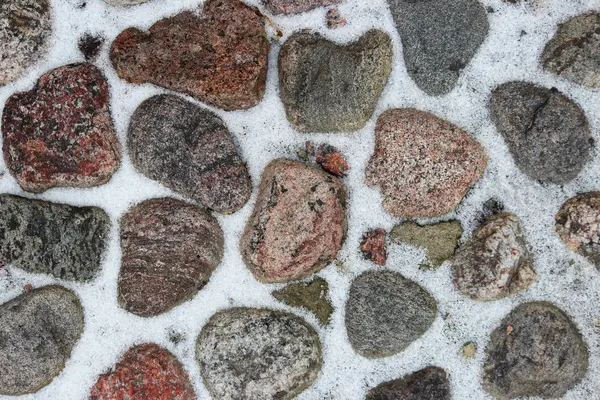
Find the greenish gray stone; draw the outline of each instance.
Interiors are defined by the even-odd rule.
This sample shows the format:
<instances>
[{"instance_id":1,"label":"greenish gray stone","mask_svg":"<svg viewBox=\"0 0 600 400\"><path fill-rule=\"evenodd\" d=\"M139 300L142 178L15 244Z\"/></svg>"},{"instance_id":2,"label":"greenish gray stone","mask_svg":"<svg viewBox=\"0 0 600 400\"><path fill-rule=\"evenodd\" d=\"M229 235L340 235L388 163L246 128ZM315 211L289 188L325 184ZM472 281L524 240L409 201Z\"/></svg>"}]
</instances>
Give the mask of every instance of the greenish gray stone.
<instances>
[{"instance_id":1,"label":"greenish gray stone","mask_svg":"<svg viewBox=\"0 0 600 400\"><path fill-rule=\"evenodd\" d=\"M323 324L327 324L331 315L333 312L333 308L328 297L328 285L327 281L321 278L316 278L310 282L304 283L291 284L280 290L275 291L271 294L277 299L293 307L302 307L307 309L316 315L319 321Z\"/></svg>"}]
</instances>

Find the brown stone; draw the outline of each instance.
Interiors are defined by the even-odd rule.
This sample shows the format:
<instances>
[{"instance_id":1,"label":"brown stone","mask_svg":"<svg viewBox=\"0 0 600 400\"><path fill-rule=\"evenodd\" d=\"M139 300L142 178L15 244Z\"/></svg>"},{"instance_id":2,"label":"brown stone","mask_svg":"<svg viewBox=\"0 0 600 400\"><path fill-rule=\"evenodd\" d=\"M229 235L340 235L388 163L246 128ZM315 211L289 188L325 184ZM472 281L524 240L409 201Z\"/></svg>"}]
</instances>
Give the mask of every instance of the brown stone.
<instances>
[{"instance_id":1,"label":"brown stone","mask_svg":"<svg viewBox=\"0 0 600 400\"><path fill-rule=\"evenodd\" d=\"M382 229L378 229L364 233L362 239L360 246L360 249L364 258L370 260L378 265L385 265L387 259L386 248L386 232Z\"/></svg>"},{"instance_id":2,"label":"brown stone","mask_svg":"<svg viewBox=\"0 0 600 400\"><path fill-rule=\"evenodd\" d=\"M430 366L402 378L383 383L372 389L367 394L365 400L451 400L451 392L450 383L446 371L438 367Z\"/></svg>"}]
</instances>

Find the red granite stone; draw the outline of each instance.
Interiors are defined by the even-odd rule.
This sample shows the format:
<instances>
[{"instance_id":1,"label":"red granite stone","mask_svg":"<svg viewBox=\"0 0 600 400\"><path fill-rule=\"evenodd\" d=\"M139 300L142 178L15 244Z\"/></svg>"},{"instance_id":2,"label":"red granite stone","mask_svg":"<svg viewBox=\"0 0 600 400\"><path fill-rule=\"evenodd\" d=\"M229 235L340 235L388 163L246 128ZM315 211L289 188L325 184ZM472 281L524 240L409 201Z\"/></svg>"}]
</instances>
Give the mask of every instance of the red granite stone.
<instances>
[{"instance_id":1,"label":"red granite stone","mask_svg":"<svg viewBox=\"0 0 600 400\"><path fill-rule=\"evenodd\" d=\"M362 240L360 245L360 249L365 259L371 260L373 262L378 265L385 265L387 259L386 248L386 231L380 228L375 230L367 232L363 235Z\"/></svg>"},{"instance_id":2,"label":"red granite stone","mask_svg":"<svg viewBox=\"0 0 600 400\"><path fill-rule=\"evenodd\" d=\"M315 160L322 168L331 173L337 176L341 177L346 176L349 168L348 164L338 150L332 146L326 144L322 144L317 148L315 156Z\"/></svg>"}]
</instances>

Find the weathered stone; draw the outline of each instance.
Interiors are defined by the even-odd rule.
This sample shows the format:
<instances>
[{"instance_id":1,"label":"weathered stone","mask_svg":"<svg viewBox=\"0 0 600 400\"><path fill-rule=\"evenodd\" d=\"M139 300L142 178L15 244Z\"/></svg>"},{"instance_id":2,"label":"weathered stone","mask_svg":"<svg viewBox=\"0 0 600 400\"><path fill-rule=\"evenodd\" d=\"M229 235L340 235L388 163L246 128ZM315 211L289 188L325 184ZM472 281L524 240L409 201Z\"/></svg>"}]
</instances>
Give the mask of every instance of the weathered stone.
<instances>
[{"instance_id":1,"label":"weathered stone","mask_svg":"<svg viewBox=\"0 0 600 400\"><path fill-rule=\"evenodd\" d=\"M63 370L73 348L83 332L84 324L84 316L78 297L71 291L59 286L48 286L26 292L0 306L0 395L16 396L35 392L47 385Z\"/></svg>"},{"instance_id":2,"label":"weathered stone","mask_svg":"<svg viewBox=\"0 0 600 400\"><path fill-rule=\"evenodd\" d=\"M293 34L282 46L279 56L279 72L280 94L288 120L294 128L302 132L341 132L354 131L362 128L371 117L386 83L392 68L393 49L391 40L387 34L378 30L371 30L354 43L342 45L329 41L317 34L304 31Z\"/></svg>"},{"instance_id":3,"label":"weathered stone","mask_svg":"<svg viewBox=\"0 0 600 400\"><path fill-rule=\"evenodd\" d=\"M5 85L19 78L28 68L46 55L52 28L52 10L48 0L2 0L0 4L0 85Z\"/></svg>"},{"instance_id":4,"label":"weathered stone","mask_svg":"<svg viewBox=\"0 0 600 400\"><path fill-rule=\"evenodd\" d=\"M133 166L145 175L160 182L173 190L200 202L211 209L223 213L232 213L243 207L251 195L252 185L246 166L240 156L233 138L222 120L212 112L174 95L158 95L148 99L141 104L131 118L128 136L128 145Z\"/></svg>"},{"instance_id":5,"label":"weathered stone","mask_svg":"<svg viewBox=\"0 0 600 400\"><path fill-rule=\"evenodd\" d=\"M594 142L587 119L582 109L576 103L554 88L550 89L530 83L514 81L503 84L493 91L490 106L491 116L499 132L504 138L517 166L524 173L533 179L558 184L562 184L571 181L591 159Z\"/></svg>"},{"instance_id":6,"label":"weathered stone","mask_svg":"<svg viewBox=\"0 0 600 400\"><path fill-rule=\"evenodd\" d=\"M486 360L484 365L483 384L484 389L497 399L510 399L528 397L560 398L584 377L587 371L589 354L581 335L570 319L562 310L547 302L531 302L520 305L512 311L502 320L501 325L492 332L490 341L486 349Z\"/></svg>"},{"instance_id":7,"label":"weathered stone","mask_svg":"<svg viewBox=\"0 0 600 400\"><path fill-rule=\"evenodd\" d=\"M386 231L381 228L364 233L362 239L360 249L364 258L370 260L378 265L385 265L387 259L386 248Z\"/></svg>"},{"instance_id":8,"label":"weathered stone","mask_svg":"<svg viewBox=\"0 0 600 400\"><path fill-rule=\"evenodd\" d=\"M1 194L0 200L0 268L8 264L29 272L50 274L58 278L73 281L88 281L94 278L100 269L105 252L111 223L109 217L102 209L95 207L78 207L25 198L6 194Z\"/></svg>"},{"instance_id":9,"label":"weathered stone","mask_svg":"<svg viewBox=\"0 0 600 400\"><path fill-rule=\"evenodd\" d=\"M212 316L202 330L198 338L196 348L196 358L200 366L200 372L212 397L221 400L272 399L284 400L291 399L311 385L316 379L322 363L321 346L317 332L300 317L285 312L263 309L235 308L222 311Z\"/></svg>"},{"instance_id":10,"label":"weathered stone","mask_svg":"<svg viewBox=\"0 0 600 400\"><path fill-rule=\"evenodd\" d=\"M41 192L54 187L90 187L106 183L120 164L120 148L109 109L109 87L102 73L92 64L72 64L55 69L43 75L31 91L12 95L5 103L2 118L3 152L6 166L24 191Z\"/></svg>"},{"instance_id":11,"label":"weathered stone","mask_svg":"<svg viewBox=\"0 0 600 400\"><path fill-rule=\"evenodd\" d=\"M525 290L535 282L537 278L529 247L521 230L518 218L510 214L501 214L490 217L485 224L475 231L468 241L461 246L451 261L453 281L459 291L475 300L487 301L500 299L512 294Z\"/></svg>"},{"instance_id":12,"label":"weathered stone","mask_svg":"<svg viewBox=\"0 0 600 400\"><path fill-rule=\"evenodd\" d=\"M88 32L81 36L78 41L78 47L80 51L83 55L86 61L90 62L96 60L104 44L105 40L102 36L92 34Z\"/></svg>"},{"instance_id":13,"label":"weathered stone","mask_svg":"<svg viewBox=\"0 0 600 400\"><path fill-rule=\"evenodd\" d=\"M282 289L273 292L272 294L276 299L285 303L293 307L302 307L307 309L316 315L321 324L327 324L331 315L334 311L328 296L328 284L326 280L322 278L316 278L310 282L293 284L289 285Z\"/></svg>"},{"instance_id":14,"label":"weathered stone","mask_svg":"<svg viewBox=\"0 0 600 400\"><path fill-rule=\"evenodd\" d=\"M600 192L590 192L573 197L563 204L556 216L556 223L555 228L557 233L563 242L572 250L579 254L583 255L600 270Z\"/></svg>"},{"instance_id":15,"label":"weathered stone","mask_svg":"<svg viewBox=\"0 0 600 400\"><path fill-rule=\"evenodd\" d=\"M541 63L545 69L570 81L592 88L600 88L600 32L600 14L596 12L592 12L576 16L559 25L557 33L546 45L541 57Z\"/></svg>"},{"instance_id":16,"label":"weathered stone","mask_svg":"<svg viewBox=\"0 0 600 400\"><path fill-rule=\"evenodd\" d=\"M393 271L367 271L359 276L352 282L346 307L345 322L349 340L355 351L365 357L374 358L390 356L402 351L426 332L434 321L437 311L437 305L435 299L424 289L416 283Z\"/></svg>"},{"instance_id":17,"label":"weathered stone","mask_svg":"<svg viewBox=\"0 0 600 400\"><path fill-rule=\"evenodd\" d=\"M325 267L334 260L345 239L347 229L346 202L347 195L346 188L341 180L314 166L291 160L278 159L271 162L264 170L253 212L248 221L241 239L240 246L244 261L256 278L263 282L283 282L303 278Z\"/></svg>"},{"instance_id":18,"label":"weathered stone","mask_svg":"<svg viewBox=\"0 0 600 400\"><path fill-rule=\"evenodd\" d=\"M215 218L200 207L170 198L159 198L145 201L137 205L122 218L121 229L122 262L118 283L118 299L121 307L137 315L148 317L164 313L192 297L207 284L213 271L220 262L223 256L224 239L223 232Z\"/></svg>"},{"instance_id":19,"label":"weathered stone","mask_svg":"<svg viewBox=\"0 0 600 400\"><path fill-rule=\"evenodd\" d=\"M398 244L403 243L424 248L427 252L427 267L435 269L452 256L456 249L463 232L460 222L456 220L442 222L422 226L410 221L404 222L394 227L390 233L390 237L393 242Z\"/></svg>"},{"instance_id":20,"label":"weathered stone","mask_svg":"<svg viewBox=\"0 0 600 400\"><path fill-rule=\"evenodd\" d=\"M137 345L129 349L113 369L100 377L92 389L89 400L192 400L197 399L192 385L184 368L174 355L167 350L151 343Z\"/></svg>"},{"instance_id":21,"label":"weathered stone","mask_svg":"<svg viewBox=\"0 0 600 400\"><path fill-rule=\"evenodd\" d=\"M367 167L365 182L370 186L379 186L383 196L383 207L390 215L411 218L438 217L454 210L472 185L482 176L487 164L487 155L482 146L466 132L452 124L429 113L413 109L394 109L384 112L378 119L375 132L376 141L375 150Z\"/></svg>"},{"instance_id":22,"label":"weathered stone","mask_svg":"<svg viewBox=\"0 0 600 400\"><path fill-rule=\"evenodd\" d=\"M383 383L372 389L367 394L365 400L451 400L451 391L447 373L442 368L430 366L402 378Z\"/></svg>"},{"instance_id":23,"label":"weathered stone","mask_svg":"<svg viewBox=\"0 0 600 400\"><path fill-rule=\"evenodd\" d=\"M127 7L147 2L149 0L103 0L108 4L118 7Z\"/></svg>"},{"instance_id":24,"label":"weathered stone","mask_svg":"<svg viewBox=\"0 0 600 400\"><path fill-rule=\"evenodd\" d=\"M388 0L391 12L402 41L404 58L408 73L420 89L430 95L442 95L451 91L457 83L461 72L469 63L488 34L489 25L485 8L476 0L431 0L427 1L411 0Z\"/></svg>"},{"instance_id":25,"label":"weathered stone","mask_svg":"<svg viewBox=\"0 0 600 400\"><path fill-rule=\"evenodd\" d=\"M160 20L151 27L147 34L136 28L130 28L122 32L113 42L110 55L113 65L121 78L134 83L152 83L173 90L185 93L211 105L228 110L247 109L257 105L264 95L267 70L269 47L265 32L263 16L254 8L247 6L239 0L209 0L205 3L201 16L191 10Z\"/></svg>"},{"instance_id":26,"label":"weathered stone","mask_svg":"<svg viewBox=\"0 0 600 400\"><path fill-rule=\"evenodd\" d=\"M267 11L275 15L282 14L296 14L305 12L317 8L341 3L342 0L262 0L262 3Z\"/></svg>"}]
</instances>

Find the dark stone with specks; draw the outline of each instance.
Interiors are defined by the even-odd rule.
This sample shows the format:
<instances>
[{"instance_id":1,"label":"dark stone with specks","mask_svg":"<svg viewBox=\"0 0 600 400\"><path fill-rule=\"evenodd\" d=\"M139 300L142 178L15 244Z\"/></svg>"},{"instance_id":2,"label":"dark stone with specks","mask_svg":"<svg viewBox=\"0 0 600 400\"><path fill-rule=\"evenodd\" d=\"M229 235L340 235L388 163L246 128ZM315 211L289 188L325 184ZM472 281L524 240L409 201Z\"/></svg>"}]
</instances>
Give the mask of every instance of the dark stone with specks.
<instances>
[{"instance_id":1,"label":"dark stone with specks","mask_svg":"<svg viewBox=\"0 0 600 400\"><path fill-rule=\"evenodd\" d=\"M372 389L367 394L365 400L451 400L451 390L448 375L444 369L438 367L430 366L402 378L383 383Z\"/></svg>"}]
</instances>

